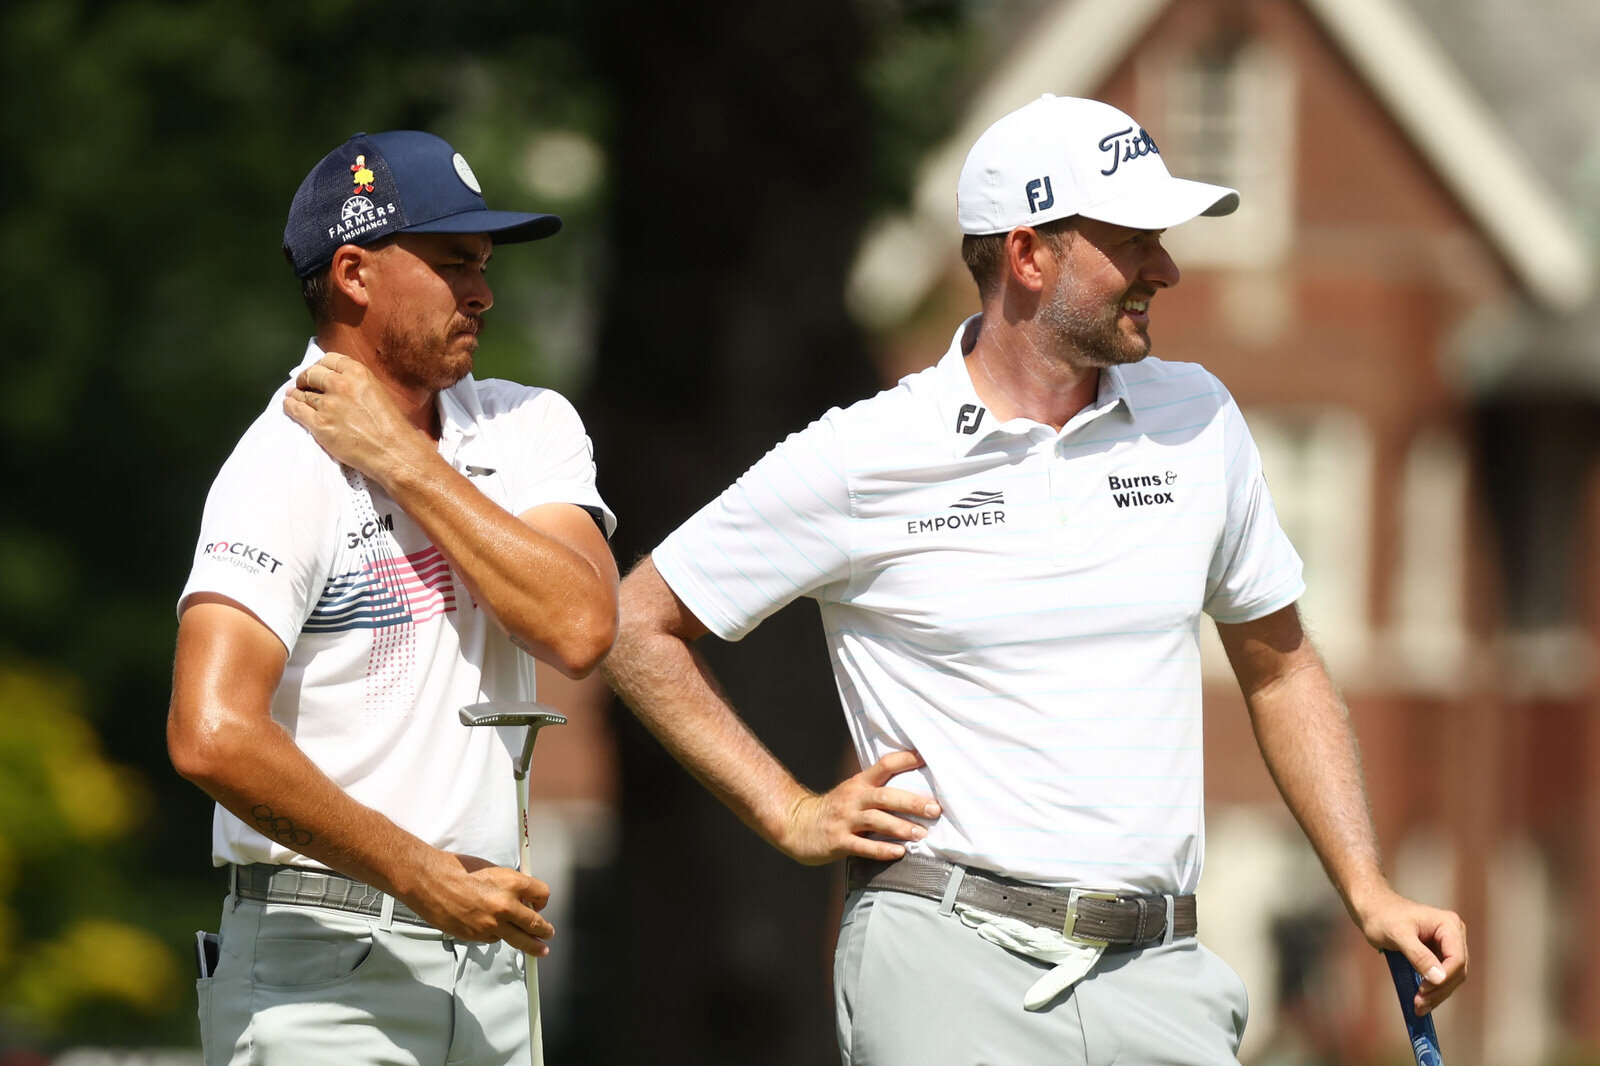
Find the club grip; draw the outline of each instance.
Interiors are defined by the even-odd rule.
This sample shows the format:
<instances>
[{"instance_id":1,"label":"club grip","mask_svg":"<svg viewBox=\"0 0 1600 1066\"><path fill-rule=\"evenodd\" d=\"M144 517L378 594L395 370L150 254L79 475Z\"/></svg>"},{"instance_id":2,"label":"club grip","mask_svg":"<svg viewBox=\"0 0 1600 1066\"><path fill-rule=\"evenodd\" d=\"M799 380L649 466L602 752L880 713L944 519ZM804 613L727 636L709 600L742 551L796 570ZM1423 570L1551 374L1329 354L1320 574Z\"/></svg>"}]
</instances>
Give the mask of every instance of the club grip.
<instances>
[{"instance_id":1,"label":"club grip","mask_svg":"<svg viewBox=\"0 0 1600 1066\"><path fill-rule=\"evenodd\" d=\"M1408 1035L1417 1066L1444 1066L1432 1015L1419 1016L1414 1013L1413 1002L1419 987L1419 977L1407 959L1399 952L1387 949L1382 952L1388 965L1399 1000Z\"/></svg>"}]
</instances>

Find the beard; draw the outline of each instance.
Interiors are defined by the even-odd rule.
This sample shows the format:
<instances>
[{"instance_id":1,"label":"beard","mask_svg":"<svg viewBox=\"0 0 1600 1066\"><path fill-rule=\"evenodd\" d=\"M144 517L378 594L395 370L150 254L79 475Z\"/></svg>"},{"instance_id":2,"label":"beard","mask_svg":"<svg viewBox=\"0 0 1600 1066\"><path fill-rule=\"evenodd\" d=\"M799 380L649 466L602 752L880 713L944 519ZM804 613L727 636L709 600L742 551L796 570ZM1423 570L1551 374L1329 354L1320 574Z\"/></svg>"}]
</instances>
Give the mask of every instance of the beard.
<instances>
[{"instance_id":1,"label":"beard","mask_svg":"<svg viewBox=\"0 0 1600 1066\"><path fill-rule=\"evenodd\" d=\"M1147 333L1138 330L1131 338L1122 331L1120 306L1122 298L1108 307L1091 307L1084 302L1066 274L1058 275L1056 286L1039 310L1039 321L1058 348L1073 364L1102 368L1138 362L1150 354L1151 342Z\"/></svg>"},{"instance_id":2,"label":"beard","mask_svg":"<svg viewBox=\"0 0 1600 1066\"><path fill-rule=\"evenodd\" d=\"M380 335L377 356L385 371L401 386L439 392L455 384L472 371L478 336L484 328L483 316L456 314L442 337L436 333L430 334L417 325L407 325L392 321L386 323Z\"/></svg>"}]
</instances>

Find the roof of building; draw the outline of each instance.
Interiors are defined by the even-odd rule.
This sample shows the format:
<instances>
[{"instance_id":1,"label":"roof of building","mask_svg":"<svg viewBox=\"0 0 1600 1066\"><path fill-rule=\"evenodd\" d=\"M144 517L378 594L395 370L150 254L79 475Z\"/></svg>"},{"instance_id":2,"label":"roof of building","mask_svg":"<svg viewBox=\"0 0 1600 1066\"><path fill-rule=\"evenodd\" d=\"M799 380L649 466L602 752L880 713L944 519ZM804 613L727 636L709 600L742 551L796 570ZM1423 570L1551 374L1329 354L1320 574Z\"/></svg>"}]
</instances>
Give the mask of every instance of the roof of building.
<instances>
[{"instance_id":1,"label":"roof of building","mask_svg":"<svg viewBox=\"0 0 1600 1066\"><path fill-rule=\"evenodd\" d=\"M1556 310L1581 307L1595 288L1592 256L1569 215L1536 174L1520 160L1518 148L1424 26L1396 0L1298 0L1320 23L1535 301ZM975 95L957 129L928 156L918 174L909 212L876 221L862 245L850 280L849 297L856 316L870 325L886 326L905 317L938 281L959 241L954 208L955 184L968 147L991 122L1045 92L1080 96L1094 93L1166 8L1171 0L1063 0L1043 13L1038 24Z\"/></svg>"}]
</instances>

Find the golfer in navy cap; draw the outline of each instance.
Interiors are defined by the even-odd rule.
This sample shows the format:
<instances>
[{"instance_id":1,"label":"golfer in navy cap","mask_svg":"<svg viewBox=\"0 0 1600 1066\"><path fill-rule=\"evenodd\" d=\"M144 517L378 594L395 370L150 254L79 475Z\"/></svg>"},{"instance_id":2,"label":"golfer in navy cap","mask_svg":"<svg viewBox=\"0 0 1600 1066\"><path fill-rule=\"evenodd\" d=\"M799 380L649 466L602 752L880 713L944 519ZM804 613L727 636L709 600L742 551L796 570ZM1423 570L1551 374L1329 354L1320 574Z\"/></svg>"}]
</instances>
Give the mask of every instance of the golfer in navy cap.
<instances>
[{"instance_id":1,"label":"golfer in navy cap","mask_svg":"<svg viewBox=\"0 0 1600 1066\"><path fill-rule=\"evenodd\" d=\"M202 951L200 1013L206 1064L527 1063L530 1051L523 954L545 955L547 885L519 872L510 749L495 730L462 729L456 710L472 702L534 700L534 658L579 678L606 654L617 628L617 574L607 541L616 521L596 490L590 444L573 406L553 391L470 376L479 334L493 299L484 271L497 245L545 238L560 229L556 216L488 210L472 168L448 143L426 132L358 134L318 163L293 197L283 247L316 326L304 357L225 462L207 498L191 574L183 591L168 744L176 769L216 799L212 861L229 872L229 892L209 959Z\"/></svg>"}]
</instances>

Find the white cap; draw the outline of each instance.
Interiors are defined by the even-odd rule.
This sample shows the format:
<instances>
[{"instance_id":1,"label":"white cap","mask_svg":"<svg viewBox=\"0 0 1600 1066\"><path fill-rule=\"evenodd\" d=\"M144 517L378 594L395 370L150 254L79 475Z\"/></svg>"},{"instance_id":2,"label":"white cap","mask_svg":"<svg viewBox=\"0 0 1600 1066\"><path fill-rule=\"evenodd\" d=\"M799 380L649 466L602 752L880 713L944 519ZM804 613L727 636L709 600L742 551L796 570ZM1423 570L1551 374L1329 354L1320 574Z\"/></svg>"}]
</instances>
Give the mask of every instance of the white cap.
<instances>
[{"instance_id":1,"label":"white cap","mask_svg":"<svg viewBox=\"0 0 1600 1066\"><path fill-rule=\"evenodd\" d=\"M1046 95L997 121L980 136L968 154L958 182L958 221L964 235L994 234L1076 215L1138 229L1164 229L1202 215L1219 216L1234 212L1240 200L1236 189L1171 177L1151 136L1122 111L1099 101Z\"/></svg>"}]
</instances>

